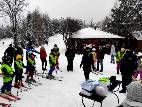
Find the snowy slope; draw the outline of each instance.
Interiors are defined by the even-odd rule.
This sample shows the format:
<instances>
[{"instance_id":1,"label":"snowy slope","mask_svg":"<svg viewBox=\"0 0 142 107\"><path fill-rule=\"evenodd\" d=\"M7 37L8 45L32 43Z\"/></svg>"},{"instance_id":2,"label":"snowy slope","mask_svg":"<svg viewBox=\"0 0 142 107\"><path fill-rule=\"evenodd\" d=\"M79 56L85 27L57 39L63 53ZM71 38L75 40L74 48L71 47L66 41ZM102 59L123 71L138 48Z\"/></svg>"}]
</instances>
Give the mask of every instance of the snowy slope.
<instances>
[{"instance_id":1,"label":"snowy slope","mask_svg":"<svg viewBox=\"0 0 142 107\"><path fill-rule=\"evenodd\" d=\"M26 92L19 92L18 90L18 94L21 99L20 101L14 102L7 102L7 101L0 99L0 103L1 101L2 100L4 102L11 103L12 107L83 107L82 103L81 102L81 98L79 95L80 90L81 92L81 87L80 85L84 80L83 70L79 68L80 63L82 56L80 55L76 55L74 61L74 71L72 72L67 72L66 68L67 64L67 62L66 58L64 54L65 50L65 44L64 44L62 39L62 35L55 35L49 39L49 43L47 47L46 45L46 49L49 56L50 50L54 44L57 44L59 47L61 54L59 59L60 69L62 72L55 73L53 74L59 77L63 76L63 81L49 80L39 77L35 77L36 80L42 82L42 85L40 86L31 86L32 89ZM109 55L105 55L104 64L104 74L108 76L113 75L117 75L117 79L120 79L121 81L121 76L116 74L116 65L109 63L110 61L110 57ZM116 96L115 96L112 94L111 94L104 100L103 105L103 107L115 107L118 105L117 102ZM41 67L41 63L39 57L39 55L37 55L36 62L37 72L42 72ZM93 102L93 101L86 99L85 98L85 103L87 107L91 107ZM121 94L117 93L120 99L120 103L125 98L126 94ZM8 45L7 43L7 46L0 45L0 49L5 50ZM94 79L98 77L91 73L90 76L90 78ZM17 89L14 89L13 87L12 92L16 95L17 93ZM96 102L94 107L99 107L100 105L101 104ZM2 80L0 77L0 87L2 83ZM1 57L2 56L4 51L0 53ZM48 68L49 70L49 66L48 64ZM40 48L36 49L39 50L39 49ZM25 84L25 85L29 86L26 84Z\"/></svg>"}]
</instances>

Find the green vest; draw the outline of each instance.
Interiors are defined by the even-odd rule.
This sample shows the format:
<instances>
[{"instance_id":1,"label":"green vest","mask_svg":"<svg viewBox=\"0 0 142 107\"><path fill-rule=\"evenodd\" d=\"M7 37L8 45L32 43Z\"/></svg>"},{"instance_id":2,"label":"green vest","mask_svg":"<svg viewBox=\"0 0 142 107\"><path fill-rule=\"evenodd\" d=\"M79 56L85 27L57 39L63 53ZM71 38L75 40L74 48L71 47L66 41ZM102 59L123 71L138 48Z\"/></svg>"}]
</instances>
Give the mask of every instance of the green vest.
<instances>
[{"instance_id":1,"label":"green vest","mask_svg":"<svg viewBox=\"0 0 142 107\"><path fill-rule=\"evenodd\" d=\"M102 82L106 82L110 81L109 78L105 77L102 77L98 80Z\"/></svg>"},{"instance_id":2,"label":"green vest","mask_svg":"<svg viewBox=\"0 0 142 107\"><path fill-rule=\"evenodd\" d=\"M16 64L19 69L23 69L23 62L21 61L15 61Z\"/></svg>"},{"instance_id":3,"label":"green vest","mask_svg":"<svg viewBox=\"0 0 142 107\"><path fill-rule=\"evenodd\" d=\"M28 58L28 60L31 65L35 65L35 61L30 58Z\"/></svg>"},{"instance_id":4,"label":"green vest","mask_svg":"<svg viewBox=\"0 0 142 107\"><path fill-rule=\"evenodd\" d=\"M56 65L56 57L52 56L54 55L50 53L49 57L50 57L51 60L50 65L50 66L55 65Z\"/></svg>"},{"instance_id":5,"label":"green vest","mask_svg":"<svg viewBox=\"0 0 142 107\"><path fill-rule=\"evenodd\" d=\"M2 64L1 69L1 71L4 67L7 71L7 74L9 74L9 75L6 75L3 74L3 80L4 84L6 82L8 82L13 80L13 77L9 76L10 74L11 75L15 72L14 71L12 67L6 64ZM2 72L3 72L3 71L2 70Z\"/></svg>"},{"instance_id":6,"label":"green vest","mask_svg":"<svg viewBox=\"0 0 142 107\"><path fill-rule=\"evenodd\" d=\"M123 57L124 55L125 54L120 51L119 50L116 54L116 62L121 60Z\"/></svg>"}]
</instances>

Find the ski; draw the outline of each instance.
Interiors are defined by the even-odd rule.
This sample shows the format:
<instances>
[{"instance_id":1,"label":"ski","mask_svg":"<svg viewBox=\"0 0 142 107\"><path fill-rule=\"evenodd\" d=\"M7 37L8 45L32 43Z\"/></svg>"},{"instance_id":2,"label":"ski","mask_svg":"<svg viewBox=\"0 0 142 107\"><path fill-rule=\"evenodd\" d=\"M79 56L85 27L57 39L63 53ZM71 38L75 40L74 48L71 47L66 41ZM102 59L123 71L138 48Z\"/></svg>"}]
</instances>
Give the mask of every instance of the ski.
<instances>
[{"instance_id":1,"label":"ski","mask_svg":"<svg viewBox=\"0 0 142 107\"><path fill-rule=\"evenodd\" d=\"M4 107L11 107L11 105L9 104L4 103L0 103L1 106Z\"/></svg>"},{"instance_id":2,"label":"ski","mask_svg":"<svg viewBox=\"0 0 142 107\"><path fill-rule=\"evenodd\" d=\"M7 93L5 94L11 97L16 99L17 100L21 100L21 98L19 98L19 97L12 94L7 94Z\"/></svg>"},{"instance_id":3,"label":"ski","mask_svg":"<svg viewBox=\"0 0 142 107\"><path fill-rule=\"evenodd\" d=\"M14 102L18 100L11 98L9 97L11 96L4 94L1 93L0 96L1 97L5 99L10 101L14 101Z\"/></svg>"},{"instance_id":4,"label":"ski","mask_svg":"<svg viewBox=\"0 0 142 107\"><path fill-rule=\"evenodd\" d=\"M64 77L57 77L52 75L52 76L47 75L45 78L47 79L54 80L62 81L64 80L60 79Z\"/></svg>"}]
</instances>

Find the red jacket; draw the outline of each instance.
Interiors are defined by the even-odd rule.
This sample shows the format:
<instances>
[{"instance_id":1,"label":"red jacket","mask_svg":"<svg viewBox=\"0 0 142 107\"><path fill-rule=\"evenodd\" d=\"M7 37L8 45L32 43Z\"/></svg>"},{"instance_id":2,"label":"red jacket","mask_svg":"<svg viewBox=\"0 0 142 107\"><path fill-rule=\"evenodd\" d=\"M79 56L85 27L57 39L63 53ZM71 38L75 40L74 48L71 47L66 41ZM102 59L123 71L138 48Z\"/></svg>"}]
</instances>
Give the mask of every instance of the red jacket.
<instances>
[{"instance_id":1,"label":"red jacket","mask_svg":"<svg viewBox=\"0 0 142 107\"><path fill-rule=\"evenodd\" d=\"M45 59L47 56L46 51L44 49L40 49L40 59Z\"/></svg>"}]
</instances>

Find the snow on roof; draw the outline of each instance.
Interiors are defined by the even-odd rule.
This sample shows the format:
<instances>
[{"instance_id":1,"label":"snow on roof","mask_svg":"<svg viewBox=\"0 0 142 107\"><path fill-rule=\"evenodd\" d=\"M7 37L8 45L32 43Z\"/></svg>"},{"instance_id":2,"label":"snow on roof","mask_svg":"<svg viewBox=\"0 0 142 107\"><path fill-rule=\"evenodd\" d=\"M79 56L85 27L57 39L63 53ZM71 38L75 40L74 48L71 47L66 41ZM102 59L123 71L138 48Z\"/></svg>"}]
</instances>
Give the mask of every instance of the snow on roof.
<instances>
[{"instance_id":1,"label":"snow on roof","mask_svg":"<svg viewBox=\"0 0 142 107\"><path fill-rule=\"evenodd\" d=\"M75 34L71 37L74 38L123 38L123 37L116 35L115 35L105 32L99 30L95 30L92 28L84 28L86 29L82 29L77 32L77 34Z\"/></svg>"},{"instance_id":2,"label":"snow on roof","mask_svg":"<svg viewBox=\"0 0 142 107\"><path fill-rule=\"evenodd\" d=\"M133 34L134 37L138 40L142 40L142 31L134 31Z\"/></svg>"}]
</instances>

